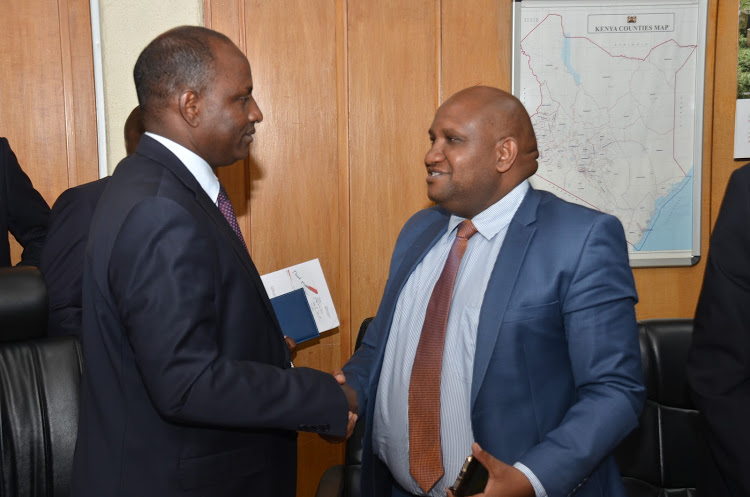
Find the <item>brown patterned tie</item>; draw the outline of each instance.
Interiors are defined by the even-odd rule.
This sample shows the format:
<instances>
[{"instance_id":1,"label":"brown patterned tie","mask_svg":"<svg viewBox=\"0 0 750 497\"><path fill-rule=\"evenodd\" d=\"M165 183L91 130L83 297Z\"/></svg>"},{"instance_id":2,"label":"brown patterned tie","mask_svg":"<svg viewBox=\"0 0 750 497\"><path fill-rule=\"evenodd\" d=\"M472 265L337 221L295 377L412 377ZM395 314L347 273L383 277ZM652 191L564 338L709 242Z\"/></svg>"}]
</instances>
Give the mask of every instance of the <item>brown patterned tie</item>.
<instances>
[{"instance_id":1,"label":"brown patterned tie","mask_svg":"<svg viewBox=\"0 0 750 497\"><path fill-rule=\"evenodd\" d=\"M440 479L444 473L442 460L440 430L440 387L443 351L453 289L458 269L468 243L468 239L478 231L470 220L464 220L459 224L456 237L451 248L442 272L434 288L427 307L425 318L412 370L409 391L408 421L409 425L409 453L410 473L426 494Z\"/></svg>"},{"instance_id":2,"label":"brown patterned tie","mask_svg":"<svg viewBox=\"0 0 750 497\"><path fill-rule=\"evenodd\" d=\"M217 201L218 208L226 219L237 236L238 236L246 250L248 249L239 227L238 221L231 203L226 191L222 185L220 185L220 189Z\"/></svg>"}]
</instances>

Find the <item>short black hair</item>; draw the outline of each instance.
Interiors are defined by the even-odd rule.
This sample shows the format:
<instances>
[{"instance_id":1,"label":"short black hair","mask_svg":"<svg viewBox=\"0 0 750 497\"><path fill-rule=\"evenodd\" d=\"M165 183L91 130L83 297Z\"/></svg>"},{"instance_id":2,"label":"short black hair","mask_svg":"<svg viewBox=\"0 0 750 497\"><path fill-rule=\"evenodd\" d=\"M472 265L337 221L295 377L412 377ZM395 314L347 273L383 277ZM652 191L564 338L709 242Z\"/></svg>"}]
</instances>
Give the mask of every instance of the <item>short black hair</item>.
<instances>
[{"instance_id":1,"label":"short black hair","mask_svg":"<svg viewBox=\"0 0 750 497\"><path fill-rule=\"evenodd\" d=\"M230 39L221 33L200 26L179 26L160 35L148 44L138 57L133 73L140 108L143 115L156 115L166 108L169 98L177 95L185 89L189 88L199 92L206 91L214 75L212 71L215 58L211 42L219 42L232 43Z\"/></svg>"}]
</instances>

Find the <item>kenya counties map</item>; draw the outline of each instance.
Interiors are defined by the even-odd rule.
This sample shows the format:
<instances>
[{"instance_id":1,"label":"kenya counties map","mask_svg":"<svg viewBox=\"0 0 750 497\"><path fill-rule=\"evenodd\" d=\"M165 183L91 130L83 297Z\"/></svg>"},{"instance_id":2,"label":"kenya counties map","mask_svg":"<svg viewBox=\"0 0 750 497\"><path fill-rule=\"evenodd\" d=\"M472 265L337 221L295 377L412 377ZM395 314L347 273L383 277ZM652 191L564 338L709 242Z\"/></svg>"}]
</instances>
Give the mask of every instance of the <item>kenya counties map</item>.
<instances>
[{"instance_id":1,"label":"kenya counties map","mask_svg":"<svg viewBox=\"0 0 750 497\"><path fill-rule=\"evenodd\" d=\"M633 265L688 264L697 249L702 126L704 31L699 0L675 2L600 2L553 0L516 2L515 22L514 91L528 109L538 138L540 154L539 169L531 183L537 188L548 190L568 200L617 216L624 226Z\"/></svg>"}]
</instances>

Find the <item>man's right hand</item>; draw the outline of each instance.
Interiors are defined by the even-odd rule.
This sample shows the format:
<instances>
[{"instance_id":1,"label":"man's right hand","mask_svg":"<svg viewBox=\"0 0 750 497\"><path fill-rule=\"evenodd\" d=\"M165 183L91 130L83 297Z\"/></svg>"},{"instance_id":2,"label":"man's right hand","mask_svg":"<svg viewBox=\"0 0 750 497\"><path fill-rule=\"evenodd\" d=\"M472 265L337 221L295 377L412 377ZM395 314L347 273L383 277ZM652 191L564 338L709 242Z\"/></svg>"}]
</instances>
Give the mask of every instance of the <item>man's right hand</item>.
<instances>
[{"instance_id":1,"label":"man's right hand","mask_svg":"<svg viewBox=\"0 0 750 497\"><path fill-rule=\"evenodd\" d=\"M358 406L357 393L352 387L345 383L339 383L347 399L348 404L350 412L355 413L353 414L358 414Z\"/></svg>"},{"instance_id":2,"label":"man's right hand","mask_svg":"<svg viewBox=\"0 0 750 497\"><path fill-rule=\"evenodd\" d=\"M346 383L346 379L344 374L342 370L338 369L340 370L335 370L331 373L336 379L340 385L342 385Z\"/></svg>"},{"instance_id":3,"label":"man's right hand","mask_svg":"<svg viewBox=\"0 0 750 497\"><path fill-rule=\"evenodd\" d=\"M350 438L353 432L358 416L358 404L356 391L353 388L346 384L345 376L341 370L337 370L332 373L340 385L346 397L349 407L349 415L346 435L344 438L327 435L320 435L322 438L330 443L340 443Z\"/></svg>"}]
</instances>

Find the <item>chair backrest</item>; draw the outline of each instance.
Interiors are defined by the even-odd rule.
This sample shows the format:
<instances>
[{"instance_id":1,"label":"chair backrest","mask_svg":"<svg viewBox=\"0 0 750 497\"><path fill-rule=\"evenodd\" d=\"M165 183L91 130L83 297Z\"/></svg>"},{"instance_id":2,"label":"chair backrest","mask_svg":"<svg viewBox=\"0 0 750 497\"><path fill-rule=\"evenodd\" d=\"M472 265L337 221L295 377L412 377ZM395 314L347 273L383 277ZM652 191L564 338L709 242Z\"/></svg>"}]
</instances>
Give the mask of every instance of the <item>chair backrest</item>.
<instances>
[{"instance_id":1,"label":"chair backrest","mask_svg":"<svg viewBox=\"0 0 750 497\"><path fill-rule=\"evenodd\" d=\"M685 497L694 495L699 467L698 459L703 442L699 429L699 414L692 403L686 377L686 364L693 328L692 319L654 319L639 321L639 336L647 398L639 425L616 449L615 454L629 497L656 496Z\"/></svg>"},{"instance_id":2,"label":"chair backrest","mask_svg":"<svg viewBox=\"0 0 750 497\"><path fill-rule=\"evenodd\" d=\"M0 495L18 497L52 497L69 495L73 455L77 433L79 405L79 390L82 359L77 339L73 337L45 338L47 315L47 297L41 274L33 268L9 268L17 271L0 270Z\"/></svg>"},{"instance_id":3,"label":"chair backrest","mask_svg":"<svg viewBox=\"0 0 750 497\"><path fill-rule=\"evenodd\" d=\"M0 342L43 337L46 332L48 313L48 305L46 285L40 271L33 267L20 267L0 267Z\"/></svg>"}]
</instances>

